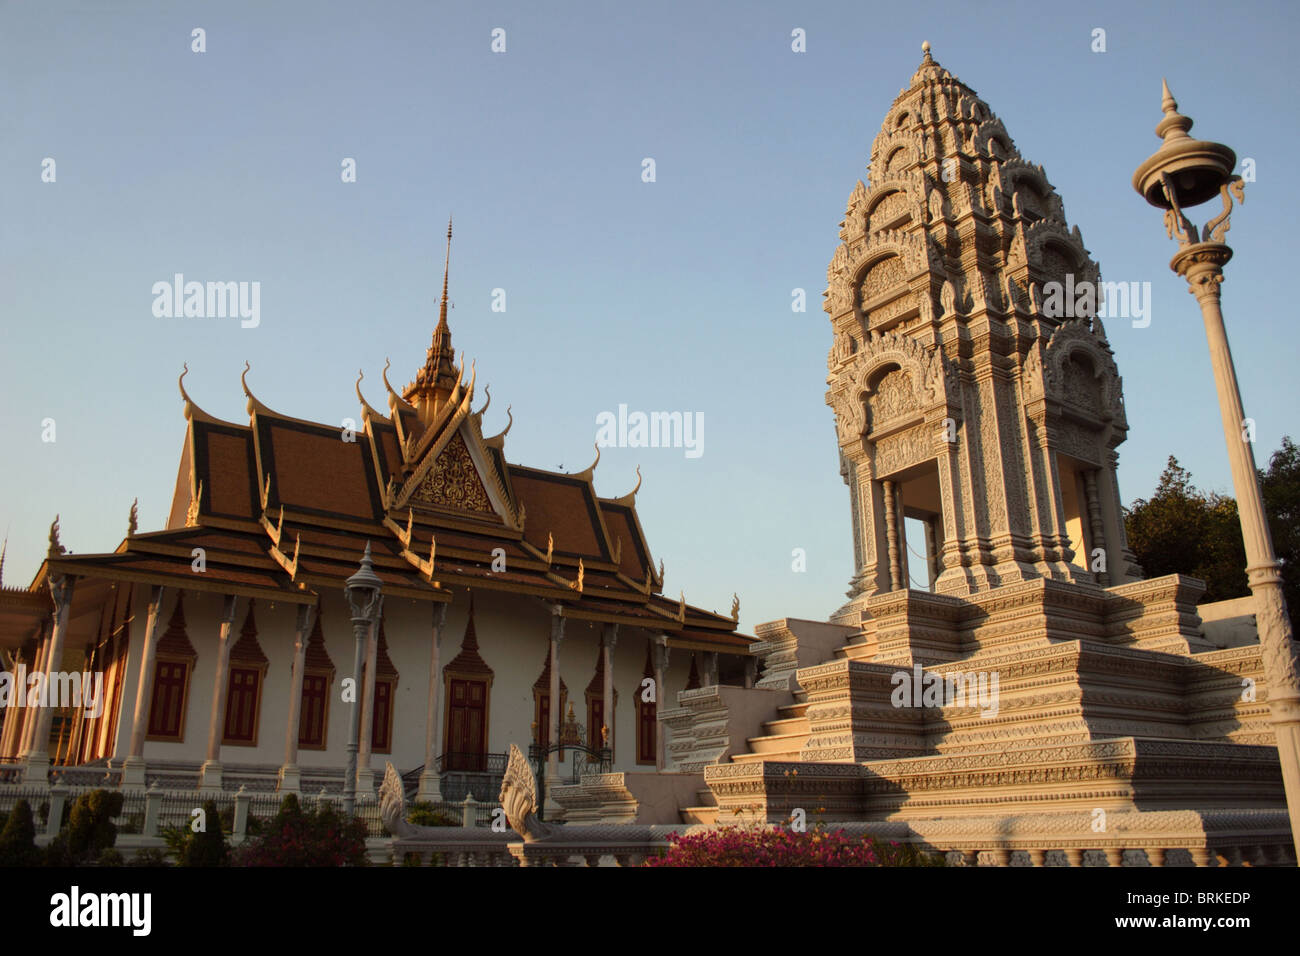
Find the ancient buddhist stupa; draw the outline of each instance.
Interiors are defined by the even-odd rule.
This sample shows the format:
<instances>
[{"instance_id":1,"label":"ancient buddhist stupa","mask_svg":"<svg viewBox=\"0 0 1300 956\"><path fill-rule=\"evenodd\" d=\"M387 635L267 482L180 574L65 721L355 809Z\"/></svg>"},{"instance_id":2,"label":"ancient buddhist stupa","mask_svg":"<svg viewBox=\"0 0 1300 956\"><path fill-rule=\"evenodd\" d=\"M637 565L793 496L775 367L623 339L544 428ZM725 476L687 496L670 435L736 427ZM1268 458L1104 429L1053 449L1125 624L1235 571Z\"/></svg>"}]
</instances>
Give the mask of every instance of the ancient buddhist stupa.
<instances>
[{"instance_id":1,"label":"ancient buddhist stupa","mask_svg":"<svg viewBox=\"0 0 1300 956\"><path fill-rule=\"evenodd\" d=\"M877 826L983 862L1092 862L1206 862L1215 856L1278 863L1293 854L1258 642L1242 601L1197 607L1203 584L1180 574L1146 580L1127 546L1115 467L1127 427L1120 376L1097 308L1107 287L1042 168L1022 158L1006 128L976 93L933 59L926 44L921 64L890 108L872 147L868 179L852 189L828 272L825 307L833 330L827 380L850 505L854 565L847 602L824 623L786 619L758 627L763 675L754 689L711 685L679 694L679 708L666 713L680 792L693 794L695 805L678 809L685 821L785 820L798 810ZM630 819L637 787L628 782L604 819ZM575 819L599 819L590 788L571 797ZM926 552L907 547L906 519L919 520ZM1068 292L1065 314L1049 300Z\"/></svg>"}]
</instances>

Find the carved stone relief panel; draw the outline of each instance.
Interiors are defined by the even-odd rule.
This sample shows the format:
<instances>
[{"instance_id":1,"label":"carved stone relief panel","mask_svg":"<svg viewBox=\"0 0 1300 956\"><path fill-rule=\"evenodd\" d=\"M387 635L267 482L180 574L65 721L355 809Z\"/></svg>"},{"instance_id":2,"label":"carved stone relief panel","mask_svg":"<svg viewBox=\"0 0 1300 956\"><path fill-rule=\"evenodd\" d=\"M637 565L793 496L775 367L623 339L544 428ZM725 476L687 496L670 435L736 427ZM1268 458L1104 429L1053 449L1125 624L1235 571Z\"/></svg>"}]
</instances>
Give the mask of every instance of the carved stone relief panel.
<instances>
[{"instance_id":1,"label":"carved stone relief panel","mask_svg":"<svg viewBox=\"0 0 1300 956\"><path fill-rule=\"evenodd\" d=\"M908 372L902 369L895 369L886 374L879 382L869 402L868 428L873 428L880 424L903 416L914 411L917 407L914 384Z\"/></svg>"},{"instance_id":2,"label":"carved stone relief panel","mask_svg":"<svg viewBox=\"0 0 1300 956\"><path fill-rule=\"evenodd\" d=\"M1099 415L1101 410L1100 383L1087 363L1085 359L1076 354L1070 356L1062 365L1063 380L1062 387L1063 399L1091 413Z\"/></svg>"},{"instance_id":3,"label":"carved stone relief panel","mask_svg":"<svg viewBox=\"0 0 1300 956\"><path fill-rule=\"evenodd\" d=\"M859 288L859 303L866 303L906 284L906 271L902 259L897 256L890 256L873 265L864 276Z\"/></svg>"},{"instance_id":4,"label":"carved stone relief panel","mask_svg":"<svg viewBox=\"0 0 1300 956\"><path fill-rule=\"evenodd\" d=\"M874 206L868 217L867 224L867 232L877 231L892 224L905 215L910 215L911 205L906 195L899 190L888 194Z\"/></svg>"},{"instance_id":5,"label":"carved stone relief panel","mask_svg":"<svg viewBox=\"0 0 1300 956\"><path fill-rule=\"evenodd\" d=\"M875 444L875 463L874 472L876 476L882 478L935 457L934 436L923 422L904 432L881 439Z\"/></svg>"},{"instance_id":6,"label":"carved stone relief panel","mask_svg":"<svg viewBox=\"0 0 1300 956\"><path fill-rule=\"evenodd\" d=\"M1100 465L1101 457L1097 435L1088 432L1078 424L1070 422L1061 422L1050 433L1052 446L1057 450L1092 464Z\"/></svg>"}]
</instances>

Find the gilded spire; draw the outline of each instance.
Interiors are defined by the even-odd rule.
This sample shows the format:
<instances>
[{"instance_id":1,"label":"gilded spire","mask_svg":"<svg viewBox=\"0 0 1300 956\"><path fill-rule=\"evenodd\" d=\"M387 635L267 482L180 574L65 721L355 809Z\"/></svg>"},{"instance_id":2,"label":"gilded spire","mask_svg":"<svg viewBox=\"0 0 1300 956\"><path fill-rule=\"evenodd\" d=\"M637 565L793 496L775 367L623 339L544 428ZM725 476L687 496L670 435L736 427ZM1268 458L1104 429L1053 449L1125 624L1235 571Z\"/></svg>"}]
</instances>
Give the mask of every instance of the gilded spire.
<instances>
[{"instance_id":1,"label":"gilded spire","mask_svg":"<svg viewBox=\"0 0 1300 956\"><path fill-rule=\"evenodd\" d=\"M427 409L430 416L452 392L458 379L455 368L455 354L451 342L451 335L447 319L449 299L449 262L452 233L452 221L449 216L442 296L439 301L439 318L424 365L417 373L415 380L405 389L402 397L422 410Z\"/></svg>"}]
</instances>

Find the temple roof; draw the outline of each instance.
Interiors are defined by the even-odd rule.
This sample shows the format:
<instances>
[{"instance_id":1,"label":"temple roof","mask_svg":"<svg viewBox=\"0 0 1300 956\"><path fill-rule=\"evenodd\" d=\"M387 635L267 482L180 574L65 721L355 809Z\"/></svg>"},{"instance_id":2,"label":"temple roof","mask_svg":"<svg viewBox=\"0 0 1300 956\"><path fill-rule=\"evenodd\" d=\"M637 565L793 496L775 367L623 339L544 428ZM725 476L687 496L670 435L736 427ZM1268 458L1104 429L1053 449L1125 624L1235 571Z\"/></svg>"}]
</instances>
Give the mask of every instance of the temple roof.
<instances>
[{"instance_id":1,"label":"temple roof","mask_svg":"<svg viewBox=\"0 0 1300 956\"><path fill-rule=\"evenodd\" d=\"M600 498L593 487L596 462L578 474L552 472L506 461L504 443L514 418L500 434L485 438L480 427L492 395L475 411L476 373L453 367L445 273L439 320L425 364L402 395L382 376L388 399L387 416L368 403L356 381L362 423L354 430L284 415L256 399L247 365L240 380L247 400L248 424L223 421L198 408L179 381L187 425L170 515L164 530L136 533L134 511L128 536L113 554L72 555L53 549L27 594L43 589L47 576L57 573L307 604L315 604L321 591L342 588L368 542L386 594L449 603L455 587L513 592L561 605L565 617L648 628L699 647L745 654L754 638L735 634L737 620L666 597L635 507L638 486L622 497ZM202 553L203 574L192 567ZM24 620L37 609L23 606Z\"/></svg>"}]
</instances>

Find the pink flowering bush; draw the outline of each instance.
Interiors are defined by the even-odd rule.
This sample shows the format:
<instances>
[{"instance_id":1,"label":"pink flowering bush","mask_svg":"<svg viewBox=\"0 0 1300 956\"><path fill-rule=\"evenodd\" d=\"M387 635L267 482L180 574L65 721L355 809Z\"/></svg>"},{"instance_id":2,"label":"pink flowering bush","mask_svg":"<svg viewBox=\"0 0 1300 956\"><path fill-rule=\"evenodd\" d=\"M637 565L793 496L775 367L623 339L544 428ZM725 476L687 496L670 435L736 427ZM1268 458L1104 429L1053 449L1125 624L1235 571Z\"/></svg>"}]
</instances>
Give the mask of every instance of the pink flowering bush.
<instances>
[{"instance_id":1,"label":"pink flowering bush","mask_svg":"<svg viewBox=\"0 0 1300 956\"><path fill-rule=\"evenodd\" d=\"M671 846L660 855L646 860L645 866L674 867L771 867L922 866L944 866L943 857L918 851L915 847L891 842L883 845L869 836L852 838L842 830L827 830L820 824L810 831L798 832L783 827L731 826L684 836L674 833L669 836Z\"/></svg>"}]
</instances>

